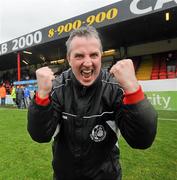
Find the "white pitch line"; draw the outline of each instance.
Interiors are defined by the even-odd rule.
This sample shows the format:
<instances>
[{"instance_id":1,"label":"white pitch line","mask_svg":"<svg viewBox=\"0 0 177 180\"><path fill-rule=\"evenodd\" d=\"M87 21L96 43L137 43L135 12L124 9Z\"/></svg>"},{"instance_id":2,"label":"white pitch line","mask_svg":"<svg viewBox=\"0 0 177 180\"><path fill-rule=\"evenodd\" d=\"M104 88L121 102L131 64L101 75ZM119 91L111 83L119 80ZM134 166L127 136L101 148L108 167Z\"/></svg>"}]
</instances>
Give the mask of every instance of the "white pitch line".
<instances>
[{"instance_id":1,"label":"white pitch line","mask_svg":"<svg viewBox=\"0 0 177 180\"><path fill-rule=\"evenodd\" d=\"M177 122L177 119L170 119L162 118L158 118L159 120L168 121L173 121Z\"/></svg>"}]
</instances>

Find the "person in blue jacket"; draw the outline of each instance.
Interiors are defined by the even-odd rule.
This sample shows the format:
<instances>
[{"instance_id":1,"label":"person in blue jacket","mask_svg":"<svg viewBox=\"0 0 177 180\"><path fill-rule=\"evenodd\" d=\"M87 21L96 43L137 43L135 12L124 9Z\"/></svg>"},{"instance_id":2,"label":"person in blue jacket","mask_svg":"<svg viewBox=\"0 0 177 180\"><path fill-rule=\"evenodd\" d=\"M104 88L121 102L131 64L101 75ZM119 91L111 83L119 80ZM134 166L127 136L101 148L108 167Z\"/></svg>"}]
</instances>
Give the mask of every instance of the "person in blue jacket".
<instances>
[{"instance_id":1,"label":"person in blue jacket","mask_svg":"<svg viewBox=\"0 0 177 180\"><path fill-rule=\"evenodd\" d=\"M30 98L31 100L30 96L30 92L27 85L24 87L24 100L25 108L29 108L28 107L30 103Z\"/></svg>"}]
</instances>

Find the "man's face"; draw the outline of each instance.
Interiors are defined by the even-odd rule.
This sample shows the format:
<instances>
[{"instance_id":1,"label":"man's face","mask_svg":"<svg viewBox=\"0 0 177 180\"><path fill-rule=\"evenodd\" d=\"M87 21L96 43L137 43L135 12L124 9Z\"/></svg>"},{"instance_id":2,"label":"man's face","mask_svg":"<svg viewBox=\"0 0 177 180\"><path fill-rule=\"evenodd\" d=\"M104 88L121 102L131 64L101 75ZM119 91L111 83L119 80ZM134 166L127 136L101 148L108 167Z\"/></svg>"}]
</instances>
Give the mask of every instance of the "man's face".
<instances>
[{"instance_id":1,"label":"man's face","mask_svg":"<svg viewBox=\"0 0 177 180\"><path fill-rule=\"evenodd\" d=\"M100 72L101 66L101 57L100 44L98 40L96 38L92 37L87 37L89 38L83 37L74 37L71 43L70 52L68 59L69 63L76 78L82 85L86 86L90 86L95 81L98 76Z\"/></svg>"}]
</instances>

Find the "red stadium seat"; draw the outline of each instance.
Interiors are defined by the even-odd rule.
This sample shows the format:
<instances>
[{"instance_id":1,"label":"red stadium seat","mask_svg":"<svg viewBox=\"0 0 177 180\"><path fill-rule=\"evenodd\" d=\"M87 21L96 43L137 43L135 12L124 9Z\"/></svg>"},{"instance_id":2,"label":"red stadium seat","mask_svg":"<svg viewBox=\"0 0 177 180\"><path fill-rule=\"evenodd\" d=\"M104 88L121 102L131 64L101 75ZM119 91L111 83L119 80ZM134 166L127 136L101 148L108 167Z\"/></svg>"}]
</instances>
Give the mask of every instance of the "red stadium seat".
<instances>
[{"instance_id":1,"label":"red stadium seat","mask_svg":"<svg viewBox=\"0 0 177 180\"><path fill-rule=\"evenodd\" d=\"M159 75L166 75L168 73L165 71L161 71L160 70Z\"/></svg>"},{"instance_id":2,"label":"red stadium seat","mask_svg":"<svg viewBox=\"0 0 177 180\"><path fill-rule=\"evenodd\" d=\"M151 76L151 80L155 80L159 79L158 76Z\"/></svg>"},{"instance_id":3,"label":"red stadium seat","mask_svg":"<svg viewBox=\"0 0 177 180\"><path fill-rule=\"evenodd\" d=\"M151 76L158 76L159 73L157 72L153 72L152 71Z\"/></svg>"},{"instance_id":4,"label":"red stadium seat","mask_svg":"<svg viewBox=\"0 0 177 180\"><path fill-rule=\"evenodd\" d=\"M167 75L165 74L161 74L160 76L159 74L159 79L166 79L167 77Z\"/></svg>"},{"instance_id":5,"label":"red stadium seat","mask_svg":"<svg viewBox=\"0 0 177 180\"><path fill-rule=\"evenodd\" d=\"M169 72L167 73L168 79L176 78L176 73L174 72Z\"/></svg>"}]
</instances>

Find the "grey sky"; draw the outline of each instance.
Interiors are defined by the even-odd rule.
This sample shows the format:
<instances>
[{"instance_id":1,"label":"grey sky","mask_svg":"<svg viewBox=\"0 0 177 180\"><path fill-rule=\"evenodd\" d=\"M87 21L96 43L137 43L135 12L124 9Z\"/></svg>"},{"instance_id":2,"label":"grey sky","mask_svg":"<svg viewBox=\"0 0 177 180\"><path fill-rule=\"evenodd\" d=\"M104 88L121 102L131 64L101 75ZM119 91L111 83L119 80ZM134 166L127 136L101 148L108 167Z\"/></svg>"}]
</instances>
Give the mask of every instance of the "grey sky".
<instances>
[{"instance_id":1,"label":"grey sky","mask_svg":"<svg viewBox=\"0 0 177 180\"><path fill-rule=\"evenodd\" d=\"M0 43L2 43L31 32L59 22L67 19L84 13L104 6L122 0L61 0L6 0L0 0Z\"/></svg>"}]
</instances>

